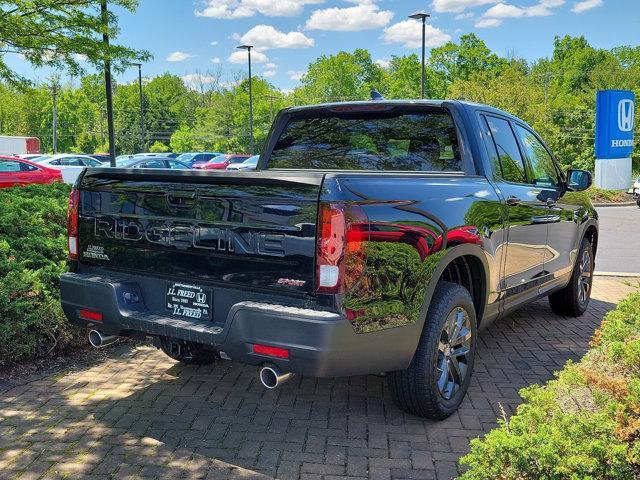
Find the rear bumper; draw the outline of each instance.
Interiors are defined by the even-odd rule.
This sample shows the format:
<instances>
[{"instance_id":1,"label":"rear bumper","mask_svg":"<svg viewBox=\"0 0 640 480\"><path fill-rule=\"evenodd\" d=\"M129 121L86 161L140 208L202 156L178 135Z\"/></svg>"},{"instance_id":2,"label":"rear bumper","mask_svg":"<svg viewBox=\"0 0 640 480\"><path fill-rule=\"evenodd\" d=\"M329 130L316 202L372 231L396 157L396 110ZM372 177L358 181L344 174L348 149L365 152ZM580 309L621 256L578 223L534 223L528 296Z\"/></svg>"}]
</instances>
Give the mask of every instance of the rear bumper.
<instances>
[{"instance_id":1,"label":"rear bumper","mask_svg":"<svg viewBox=\"0 0 640 480\"><path fill-rule=\"evenodd\" d=\"M406 368L411 360L419 334L418 325L411 325L372 333L356 334L348 320L337 313L312 309L287 306L274 301L241 300L231 304L224 315L217 315L215 321L185 320L158 313L156 309L146 307L154 300L144 298L150 287L146 282L159 283L157 279L129 276L118 278L88 274L67 273L61 276L61 289L62 307L69 321L78 326L98 329L110 335L129 336L139 332L149 336L164 336L208 345L227 354L232 360L253 365L259 365L267 362L276 364L284 370L319 377L343 376L385 372ZM289 349L289 359L278 359L253 353L252 345L257 343ZM92 321L80 317L79 312L84 309L101 312L102 322ZM138 301L130 304L125 301L125 293L134 294Z\"/></svg>"}]
</instances>

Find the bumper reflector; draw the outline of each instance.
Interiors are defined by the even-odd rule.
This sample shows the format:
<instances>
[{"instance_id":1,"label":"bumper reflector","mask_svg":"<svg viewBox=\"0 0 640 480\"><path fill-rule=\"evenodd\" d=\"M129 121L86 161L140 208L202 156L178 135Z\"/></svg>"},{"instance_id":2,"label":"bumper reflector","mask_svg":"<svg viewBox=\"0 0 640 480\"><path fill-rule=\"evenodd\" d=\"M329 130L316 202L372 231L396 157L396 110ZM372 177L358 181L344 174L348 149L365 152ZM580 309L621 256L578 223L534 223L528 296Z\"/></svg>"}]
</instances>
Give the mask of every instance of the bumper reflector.
<instances>
[{"instance_id":1,"label":"bumper reflector","mask_svg":"<svg viewBox=\"0 0 640 480\"><path fill-rule=\"evenodd\" d=\"M103 316L101 313L88 310L84 309L83 309L79 311L79 316L82 318L89 320L101 322L103 320Z\"/></svg>"},{"instance_id":2,"label":"bumper reflector","mask_svg":"<svg viewBox=\"0 0 640 480\"><path fill-rule=\"evenodd\" d=\"M287 349L257 344L253 344L253 352L257 354L274 357L286 359L290 358L289 357L289 352Z\"/></svg>"}]
</instances>

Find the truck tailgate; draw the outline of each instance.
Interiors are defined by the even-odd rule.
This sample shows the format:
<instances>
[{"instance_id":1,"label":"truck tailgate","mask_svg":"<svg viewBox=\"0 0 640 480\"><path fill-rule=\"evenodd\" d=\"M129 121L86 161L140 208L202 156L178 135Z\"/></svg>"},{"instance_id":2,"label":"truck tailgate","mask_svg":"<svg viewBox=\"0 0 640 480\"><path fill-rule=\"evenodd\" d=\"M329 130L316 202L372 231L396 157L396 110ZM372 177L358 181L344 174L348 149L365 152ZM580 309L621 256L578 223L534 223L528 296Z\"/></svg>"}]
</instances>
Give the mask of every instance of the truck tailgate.
<instances>
[{"instance_id":1,"label":"truck tailgate","mask_svg":"<svg viewBox=\"0 0 640 480\"><path fill-rule=\"evenodd\" d=\"M312 292L314 284L315 243L318 200L324 174L300 172L274 175L268 172L212 172L115 169L87 169L80 182L79 264L99 266L109 269L146 273L194 283L200 281L233 287L245 287L303 294Z\"/></svg>"}]
</instances>

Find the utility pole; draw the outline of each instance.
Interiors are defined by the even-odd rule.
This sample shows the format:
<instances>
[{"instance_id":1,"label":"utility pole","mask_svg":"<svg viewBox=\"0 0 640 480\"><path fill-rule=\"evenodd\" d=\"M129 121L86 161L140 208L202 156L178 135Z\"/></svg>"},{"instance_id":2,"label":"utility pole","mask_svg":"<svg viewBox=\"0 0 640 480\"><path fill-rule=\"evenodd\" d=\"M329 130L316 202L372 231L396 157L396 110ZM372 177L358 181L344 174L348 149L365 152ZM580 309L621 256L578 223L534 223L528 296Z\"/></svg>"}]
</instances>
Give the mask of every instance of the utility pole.
<instances>
[{"instance_id":1,"label":"utility pole","mask_svg":"<svg viewBox=\"0 0 640 480\"><path fill-rule=\"evenodd\" d=\"M52 135L53 153L57 155L57 102L58 84L56 79L53 79L52 84L53 113L52 126Z\"/></svg>"},{"instance_id":2,"label":"utility pole","mask_svg":"<svg viewBox=\"0 0 640 480\"><path fill-rule=\"evenodd\" d=\"M241 45L236 48L247 50L248 54L248 63L249 85L249 118L250 140L250 152L253 156L254 152L254 145L253 122L253 116L252 93L252 84L251 61L251 49L254 47L251 45Z\"/></svg>"},{"instance_id":3,"label":"utility pole","mask_svg":"<svg viewBox=\"0 0 640 480\"><path fill-rule=\"evenodd\" d=\"M140 115L141 148L141 152L144 152L146 148L145 137L145 132L144 109L144 105L142 85L141 63L132 63L132 65L138 67L138 77L139 93Z\"/></svg>"},{"instance_id":4,"label":"utility pole","mask_svg":"<svg viewBox=\"0 0 640 480\"><path fill-rule=\"evenodd\" d=\"M115 137L114 130L113 107L112 90L111 71L109 47L108 20L107 0L101 0L101 15L103 27L104 59L104 70L107 108L107 119L109 143L109 149L110 163L111 167L116 167L115 156Z\"/></svg>"},{"instance_id":5,"label":"utility pole","mask_svg":"<svg viewBox=\"0 0 640 480\"><path fill-rule=\"evenodd\" d=\"M430 18L430 15L422 12L419 12L408 16L410 18L417 19L422 21L422 39L421 72L421 98L424 99L425 97L425 43L426 37L425 39L426 18Z\"/></svg>"}]
</instances>

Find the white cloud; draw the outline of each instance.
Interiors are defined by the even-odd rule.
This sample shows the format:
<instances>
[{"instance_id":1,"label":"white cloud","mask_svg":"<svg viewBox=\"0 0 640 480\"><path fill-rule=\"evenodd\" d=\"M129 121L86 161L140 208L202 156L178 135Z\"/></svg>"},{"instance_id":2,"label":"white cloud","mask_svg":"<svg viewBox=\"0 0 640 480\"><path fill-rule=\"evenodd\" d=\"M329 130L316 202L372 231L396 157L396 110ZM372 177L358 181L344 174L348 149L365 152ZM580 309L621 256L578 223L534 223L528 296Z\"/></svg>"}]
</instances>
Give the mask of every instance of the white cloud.
<instances>
[{"instance_id":1,"label":"white cloud","mask_svg":"<svg viewBox=\"0 0 640 480\"><path fill-rule=\"evenodd\" d=\"M483 16L486 18L510 18L527 17L548 16L553 14L552 8L558 7L564 4L565 0L540 0L537 4L527 7L518 7L513 5L502 3L497 4L488 9Z\"/></svg>"},{"instance_id":2,"label":"white cloud","mask_svg":"<svg viewBox=\"0 0 640 480\"><path fill-rule=\"evenodd\" d=\"M275 76L277 72L274 70L266 70L263 72L263 76L267 78Z\"/></svg>"},{"instance_id":3,"label":"white cloud","mask_svg":"<svg viewBox=\"0 0 640 480\"><path fill-rule=\"evenodd\" d=\"M270 62L264 65L265 70L266 69L269 69L274 70L278 68L278 65L272 62Z\"/></svg>"},{"instance_id":4,"label":"white cloud","mask_svg":"<svg viewBox=\"0 0 640 480\"><path fill-rule=\"evenodd\" d=\"M478 28L494 28L499 26L502 24L502 20L494 18L483 18L475 22L475 27Z\"/></svg>"},{"instance_id":5,"label":"white cloud","mask_svg":"<svg viewBox=\"0 0 640 480\"><path fill-rule=\"evenodd\" d=\"M209 45L214 46L216 46L220 43L217 41L213 41L209 43L211 44Z\"/></svg>"},{"instance_id":6,"label":"white cloud","mask_svg":"<svg viewBox=\"0 0 640 480\"><path fill-rule=\"evenodd\" d=\"M219 57L215 57L211 59L211 62L215 64L217 64L221 63L221 59Z\"/></svg>"},{"instance_id":7,"label":"white cloud","mask_svg":"<svg viewBox=\"0 0 640 480\"><path fill-rule=\"evenodd\" d=\"M313 30L340 31L357 31L380 28L385 26L390 22L394 15L393 11L385 10L380 10L377 5L370 3L362 3L353 7L341 8L331 8L315 10L306 23L305 28Z\"/></svg>"},{"instance_id":8,"label":"white cloud","mask_svg":"<svg viewBox=\"0 0 640 480\"><path fill-rule=\"evenodd\" d=\"M231 63L238 64L246 64L248 61L248 56L246 50L236 50L228 57L227 61ZM263 63L268 62L268 57L263 53L259 51L252 50L251 55L252 63Z\"/></svg>"},{"instance_id":9,"label":"white cloud","mask_svg":"<svg viewBox=\"0 0 640 480\"><path fill-rule=\"evenodd\" d=\"M324 3L324 0L205 0L204 7L195 11L196 16L224 19L249 17L259 13L268 16L295 16L301 14L305 5L317 4Z\"/></svg>"},{"instance_id":10,"label":"white cloud","mask_svg":"<svg viewBox=\"0 0 640 480\"><path fill-rule=\"evenodd\" d=\"M184 52L178 51L170 53L167 57L165 61L174 62L178 62L186 60L193 57L193 55Z\"/></svg>"},{"instance_id":11,"label":"white cloud","mask_svg":"<svg viewBox=\"0 0 640 480\"><path fill-rule=\"evenodd\" d=\"M387 43L400 43L409 48L419 48L422 44L422 27L421 22L413 20L405 20L392 25L385 29L381 38ZM439 29L430 25L426 25L425 30L425 43L427 47L432 48L440 46L451 40L451 36Z\"/></svg>"},{"instance_id":12,"label":"white cloud","mask_svg":"<svg viewBox=\"0 0 640 480\"><path fill-rule=\"evenodd\" d=\"M583 0L574 3L572 10L575 13L581 13L596 7L603 5L603 0Z\"/></svg>"},{"instance_id":13,"label":"white cloud","mask_svg":"<svg viewBox=\"0 0 640 480\"><path fill-rule=\"evenodd\" d=\"M78 62L86 62L88 59L87 55L75 53L77 54L73 54L73 58Z\"/></svg>"},{"instance_id":14,"label":"white cloud","mask_svg":"<svg viewBox=\"0 0 640 480\"><path fill-rule=\"evenodd\" d=\"M291 70L287 72L287 74L291 80L298 81L305 75L306 71L297 71Z\"/></svg>"},{"instance_id":15,"label":"white cloud","mask_svg":"<svg viewBox=\"0 0 640 480\"><path fill-rule=\"evenodd\" d=\"M489 18L512 18L521 17L525 15L526 9L522 8L512 5L503 3L500 3L490 8L485 12L484 17Z\"/></svg>"},{"instance_id":16,"label":"white cloud","mask_svg":"<svg viewBox=\"0 0 640 480\"><path fill-rule=\"evenodd\" d=\"M435 12L442 13L448 12L449 13L458 13L462 12L467 8L471 8L491 4L497 3L498 0L433 0L432 7Z\"/></svg>"},{"instance_id":17,"label":"white cloud","mask_svg":"<svg viewBox=\"0 0 640 480\"><path fill-rule=\"evenodd\" d=\"M378 59L373 62L382 68L388 68L390 65L390 61L387 59Z\"/></svg>"},{"instance_id":18,"label":"white cloud","mask_svg":"<svg viewBox=\"0 0 640 480\"><path fill-rule=\"evenodd\" d=\"M187 74L181 77L182 80L187 87L191 89L195 89L201 85L206 85L214 83L217 79L212 76L201 74L195 73L193 74Z\"/></svg>"},{"instance_id":19,"label":"white cloud","mask_svg":"<svg viewBox=\"0 0 640 480\"><path fill-rule=\"evenodd\" d=\"M457 14L454 18L456 20L464 20L469 19L474 17L474 13L472 12L469 12L465 13L461 13Z\"/></svg>"},{"instance_id":20,"label":"white cloud","mask_svg":"<svg viewBox=\"0 0 640 480\"><path fill-rule=\"evenodd\" d=\"M276 48L307 48L314 46L314 40L304 35L303 33L294 31L287 33L282 32L269 25L257 25L240 37L240 42L244 44L253 45L256 50L264 50Z\"/></svg>"}]
</instances>

